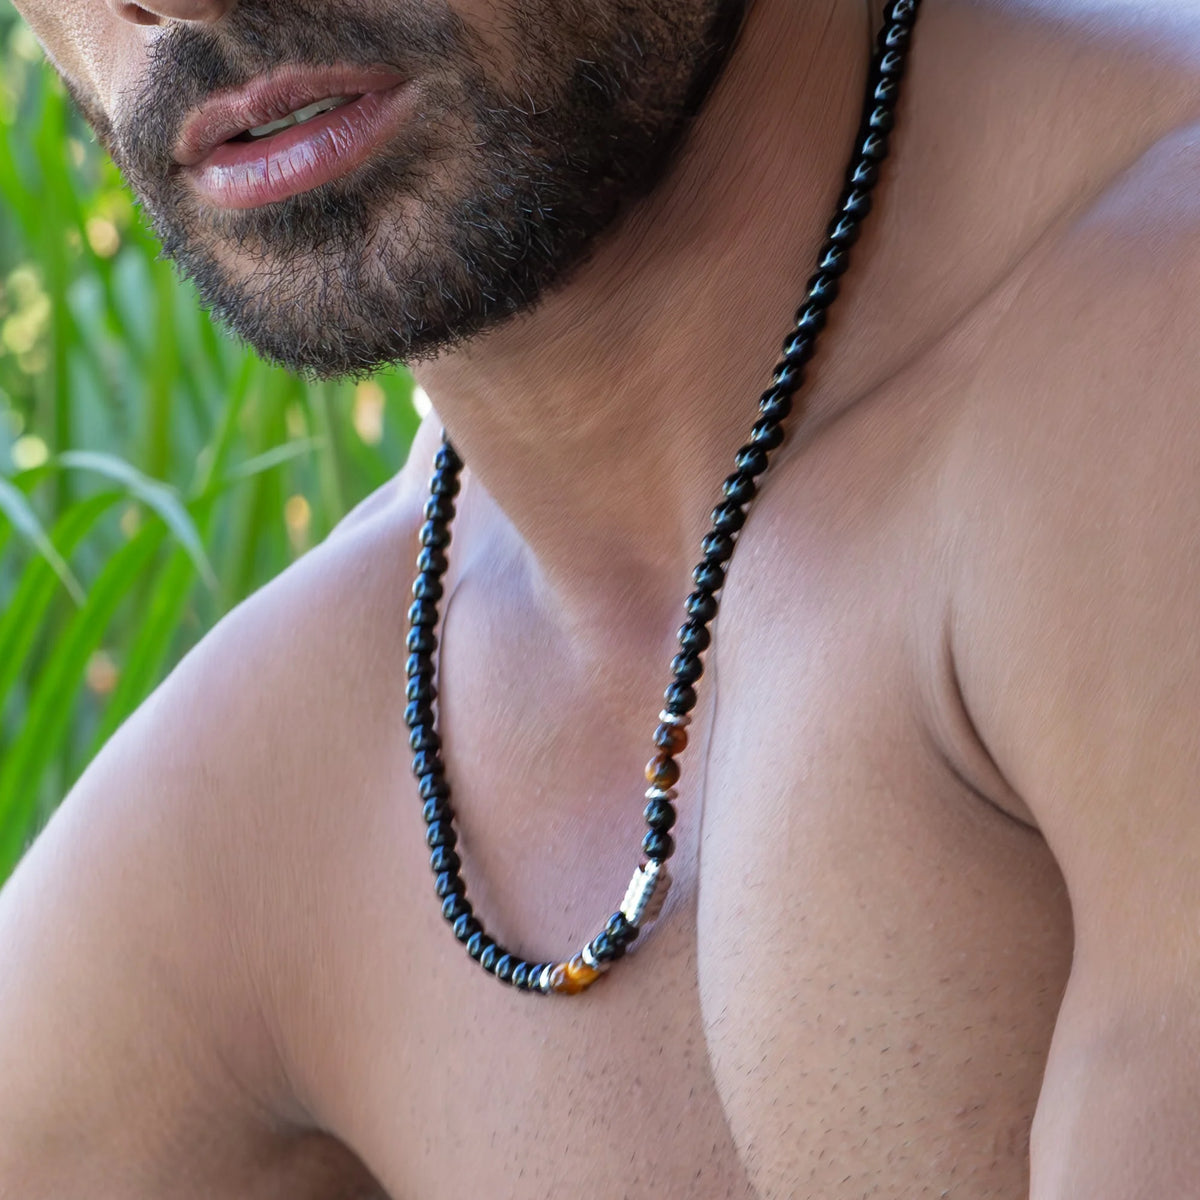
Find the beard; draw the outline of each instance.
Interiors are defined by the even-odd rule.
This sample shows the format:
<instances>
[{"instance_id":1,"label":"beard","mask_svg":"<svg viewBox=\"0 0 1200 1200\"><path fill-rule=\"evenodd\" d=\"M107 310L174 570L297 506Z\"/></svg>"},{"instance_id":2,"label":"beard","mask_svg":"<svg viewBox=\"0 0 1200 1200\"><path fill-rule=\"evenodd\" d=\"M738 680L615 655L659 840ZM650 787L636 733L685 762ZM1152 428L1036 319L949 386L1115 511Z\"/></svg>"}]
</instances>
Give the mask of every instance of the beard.
<instances>
[{"instance_id":1,"label":"beard","mask_svg":"<svg viewBox=\"0 0 1200 1200\"><path fill-rule=\"evenodd\" d=\"M159 36L140 90L107 117L77 98L150 217L163 248L215 316L265 357L312 377L357 376L389 364L430 358L529 309L580 265L626 207L654 189L730 52L747 0L492 0L487 39L443 0L403 0L372 6L350 0L243 0L216 26L176 24ZM344 177L259 209L223 209L203 203L172 156L185 118L212 95L288 65L383 67L420 83L420 108L378 154Z\"/></svg>"}]
</instances>

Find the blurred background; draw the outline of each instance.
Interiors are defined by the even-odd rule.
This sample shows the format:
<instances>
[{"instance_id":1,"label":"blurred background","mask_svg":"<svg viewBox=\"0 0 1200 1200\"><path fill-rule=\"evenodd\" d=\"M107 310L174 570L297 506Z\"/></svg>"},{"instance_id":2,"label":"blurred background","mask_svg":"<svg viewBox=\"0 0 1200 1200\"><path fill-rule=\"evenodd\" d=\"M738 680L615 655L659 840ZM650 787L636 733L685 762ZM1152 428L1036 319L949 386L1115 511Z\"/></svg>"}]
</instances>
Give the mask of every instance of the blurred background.
<instances>
[{"instance_id":1,"label":"blurred background","mask_svg":"<svg viewBox=\"0 0 1200 1200\"><path fill-rule=\"evenodd\" d=\"M65 98L36 43L7 0L0 0L0 883L103 742L220 616L325 536L347 511L402 466L417 420L412 379L401 370L358 384L307 384L264 364L213 327L191 293L162 261L130 197Z\"/></svg>"}]
</instances>

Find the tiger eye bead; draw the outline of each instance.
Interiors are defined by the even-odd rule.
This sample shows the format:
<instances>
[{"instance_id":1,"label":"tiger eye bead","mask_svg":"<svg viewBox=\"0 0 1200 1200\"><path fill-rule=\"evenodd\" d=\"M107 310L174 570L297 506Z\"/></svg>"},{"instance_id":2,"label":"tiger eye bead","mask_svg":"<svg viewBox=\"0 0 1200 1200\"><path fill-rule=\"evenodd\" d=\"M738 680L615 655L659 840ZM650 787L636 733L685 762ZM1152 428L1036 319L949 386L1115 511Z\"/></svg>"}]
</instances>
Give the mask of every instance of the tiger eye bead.
<instances>
[{"instance_id":1,"label":"tiger eye bead","mask_svg":"<svg viewBox=\"0 0 1200 1200\"><path fill-rule=\"evenodd\" d=\"M653 739L654 745L669 755L675 755L683 751L688 746L688 735L685 727L663 723L656 728Z\"/></svg>"},{"instance_id":2,"label":"tiger eye bead","mask_svg":"<svg viewBox=\"0 0 1200 1200\"><path fill-rule=\"evenodd\" d=\"M586 988L600 977L600 972L588 965L581 955L576 954L567 965L565 973L568 979L577 985L580 991Z\"/></svg>"},{"instance_id":3,"label":"tiger eye bead","mask_svg":"<svg viewBox=\"0 0 1200 1200\"><path fill-rule=\"evenodd\" d=\"M653 786L664 789L672 787L678 780L680 776L679 766L669 754L661 753L651 759L646 768L646 778Z\"/></svg>"}]
</instances>

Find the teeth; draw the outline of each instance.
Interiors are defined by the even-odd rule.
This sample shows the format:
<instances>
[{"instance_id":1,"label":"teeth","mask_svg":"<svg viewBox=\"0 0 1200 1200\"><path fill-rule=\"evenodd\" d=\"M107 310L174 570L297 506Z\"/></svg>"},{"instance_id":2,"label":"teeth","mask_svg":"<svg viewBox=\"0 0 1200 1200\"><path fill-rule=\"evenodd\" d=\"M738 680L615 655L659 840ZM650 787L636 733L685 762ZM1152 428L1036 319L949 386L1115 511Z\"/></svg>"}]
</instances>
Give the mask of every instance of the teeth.
<instances>
[{"instance_id":1,"label":"teeth","mask_svg":"<svg viewBox=\"0 0 1200 1200\"><path fill-rule=\"evenodd\" d=\"M327 98L299 109L280 119L261 126L249 129L245 136L252 140L269 137L283 130L306 122L322 114L333 110L350 102L351 97L342 96Z\"/></svg>"}]
</instances>

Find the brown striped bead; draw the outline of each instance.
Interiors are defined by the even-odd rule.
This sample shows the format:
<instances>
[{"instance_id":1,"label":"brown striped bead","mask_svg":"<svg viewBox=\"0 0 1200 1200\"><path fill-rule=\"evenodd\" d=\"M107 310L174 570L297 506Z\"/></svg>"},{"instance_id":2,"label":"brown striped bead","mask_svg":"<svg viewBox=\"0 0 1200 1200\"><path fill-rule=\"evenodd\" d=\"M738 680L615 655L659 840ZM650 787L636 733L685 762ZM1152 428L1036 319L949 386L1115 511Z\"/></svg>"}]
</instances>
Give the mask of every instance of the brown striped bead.
<instances>
[{"instance_id":1,"label":"brown striped bead","mask_svg":"<svg viewBox=\"0 0 1200 1200\"><path fill-rule=\"evenodd\" d=\"M669 725L664 723L658 726L654 735L654 745L665 751L668 755L675 755L683 751L688 743L688 736L685 728L677 725Z\"/></svg>"},{"instance_id":2,"label":"brown striped bead","mask_svg":"<svg viewBox=\"0 0 1200 1200\"><path fill-rule=\"evenodd\" d=\"M567 965L565 974L568 980L576 984L580 990L587 988L599 977L600 972L591 967L583 960L582 955L576 955Z\"/></svg>"},{"instance_id":3,"label":"brown striped bead","mask_svg":"<svg viewBox=\"0 0 1200 1200\"><path fill-rule=\"evenodd\" d=\"M582 985L578 984L568 975L568 963L558 963L552 969L549 982L551 992L558 994L573 995L577 994L583 990Z\"/></svg>"},{"instance_id":4,"label":"brown striped bead","mask_svg":"<svg viewBox=\"0 0 1200 1200\"><path fill-rule=\"evenodd\" d=\"M679 780L680 774L679 766L668 753L662 752L654 757L647 765L646 772L646 778L653 786L665 789L672 787Z\"/></svg>"}]
</instances>

